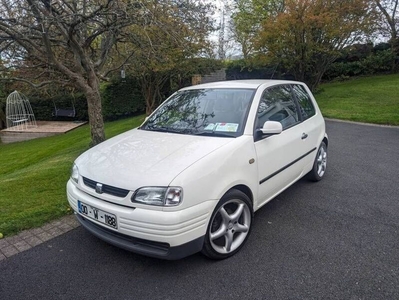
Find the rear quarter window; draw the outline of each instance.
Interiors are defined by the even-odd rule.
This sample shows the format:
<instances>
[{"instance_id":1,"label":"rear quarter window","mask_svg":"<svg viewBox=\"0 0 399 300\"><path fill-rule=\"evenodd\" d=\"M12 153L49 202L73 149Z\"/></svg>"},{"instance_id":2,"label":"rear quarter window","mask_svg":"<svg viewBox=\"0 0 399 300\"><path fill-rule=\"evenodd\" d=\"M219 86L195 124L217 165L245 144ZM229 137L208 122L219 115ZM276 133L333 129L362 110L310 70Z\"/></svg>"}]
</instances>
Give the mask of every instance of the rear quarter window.
<instances>
[{"instance_id":1,"label":"rear quarter window","mask_svg":"<svg viewBox=\"0 0 399 300\"><path fill-rule=\"evenodd\" d=\"M301 113L303 120L305 120L315 115L315 108L309 95L305 88L301 85L294 85L293 87L293 91L297 99L300 106Z\"/></svg>"}]
</instances>

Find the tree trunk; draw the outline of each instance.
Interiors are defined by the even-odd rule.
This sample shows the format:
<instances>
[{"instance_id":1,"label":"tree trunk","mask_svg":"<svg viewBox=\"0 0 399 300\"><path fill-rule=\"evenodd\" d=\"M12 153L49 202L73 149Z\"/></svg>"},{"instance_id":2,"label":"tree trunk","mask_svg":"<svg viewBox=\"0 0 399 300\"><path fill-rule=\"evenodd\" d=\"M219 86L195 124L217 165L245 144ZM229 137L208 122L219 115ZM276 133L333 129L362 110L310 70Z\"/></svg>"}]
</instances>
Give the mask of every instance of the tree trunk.
<instances>
[{"instance_id":1,"label":"tree trunk","mask_svg":"<svg viewBox=\"0 0 399 300\"><path fill-rule=\"evenodd\" d=\"M101 97L99 91L91 91L86 93L88 108L89 121L91 134L91 140L90 147L94 146L104 141L105 140L105 136L103 119L102 112Z\"/></svg>"},{"instance_id":2,"label":"tree trunk","mask_svg":"<svg viewBox=\"0 0 399 300\"><path fill-rule=\"evenodd\" d=\"M146 116L150 115L162 102L162 98L161 91L163 87L167 81L170 77L163 74L152 73L152 74L147 76L143 76L140 78L140 82L143 94L145 99L146 105Z\"/></svg>"},{"instance_id":3,"label":"tree trunk","mask_svg":"<svg viewBox=\"0 0 399 300\"><path fill-rule=\"evenodd\" d=\"M393 53L393 57L391 65L391 72L394 73L395 73L396 69L396 58L399 52L399 42L398 40L396 30L392 36L390 43L391 43L391 50Z\"/></svg>"},{"instance_id":4,"label":"tree trunk","mask_svg":"<svg viewBox=\"0 0 399 300\"><path fill-rule=\"evenodd\" d=\"M99 84L97 78L92 78L87 86L85 87L84 92L87 100L89 121L90 126L91 138L90 147L94 146L104 141L105 139L104 125L102 112L101 93L100 95Z\"/></svg>"},{"instance_id":5,"label":"tree trunk","mask_svg":"<svg viewBox=\"0 0 399 300\"><path fill-rule=\"evenodd\" d=\"M147 116L151 114L153 112L155 104L154 101L154 97L153 88L151 84L146 84L148 85L144 85L143 92L144 90L144 95L146 103L146 114Z\"/></svg>"},{"instance_id":6,"label":"tree trunk","mask_svg":"<svg viewBox=\"0 0 399 300\"><path fill-rule=\"evenodd\" d=\"M146 114L147 116L151 114L154 111L156 103L155 102L155 93L154 88L155 90L155 83L153 79L152 81L151 75L145 76L145 75L140 78L142 93L145 99L146 105Z\"/></svg>"},{"instance_id":7,"label":"tree trunk","mask_svg":"<svg viewBox=\"0 0 399 300\"><path fill-rule=\"evenodd\" d=\"M0 130L4 128L5 128L6 121L6 117L5 114L1 108L0 110Z\"/></svg>"}]
</instances>

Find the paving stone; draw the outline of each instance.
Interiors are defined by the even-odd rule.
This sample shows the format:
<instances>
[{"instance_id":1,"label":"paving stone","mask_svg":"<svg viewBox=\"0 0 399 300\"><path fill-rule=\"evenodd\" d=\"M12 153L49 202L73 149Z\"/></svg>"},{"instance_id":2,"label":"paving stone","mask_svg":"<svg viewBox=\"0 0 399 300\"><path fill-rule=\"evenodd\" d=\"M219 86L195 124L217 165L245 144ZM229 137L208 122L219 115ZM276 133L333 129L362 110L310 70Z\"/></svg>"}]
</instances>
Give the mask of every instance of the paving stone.
<instances>
[{"instance_id":1,"label":"paving stone","mask_svg":"<svg viewBox=\"0 0 399 300\"><path fill-rule=\"evenodd\" d=\"M80 226L80 225L79 221L75 218L68 223L74 228L76 228Z\"/></svg>"},{"instance_id":2,"label":"paving stone","mask_svg":"<svg viewBox=\"0 0 399 300\"><path fill-rule=\"evenodd\" d=\"M79 225L80 227L80 223L77 221L76 217L72 216L74 217L70 219L65 222L66 223L73 227L74 228L78 227Z\"/></svg>"},{"instance_id":3,"label":"paving stone","mask_svg":"<svg viewBox=\"0 0 399 300\"><path fill-rule=\"evenodd\" d=\"M75 219L76 219L75 215L73 214L71 215L69 215L65 217L64 222L68 223L74 220Z\"/></svg>"},{"instance_id":4,"label":"paving stone","mask_svg":"<svg viewBox=\"0 0 399 300\"><path fill-rule=\"evenodd\" d=\"M62 224L63 222L59 220L55 221L54 221L49 224L51 224L55 227L56 227Z\"/></svg>"},{"instance_id":5,"label":"paving stone","mask_svg":"<svg viewBox=\"0 0 399 300\"><path fill-rule=\"evenodd\" d=\"M44 231L47 231L55 227L52 223L49 223L45 225L40 228Z\"/></svg>"},{"instance_id":6,"label":"paving stone","mask_svg":"<svg viewBox=\"0 0 399 300\"><path fill-rule=\"evenodd\" d=\"M21 239L25 239L32 236L33 235L31 231L27 230L25 230L21 232L16 236L19 237Z\"/></svg>"},{"instance_id":7,"label":"paving stone","mask_svg":"<svg viewBox=\"0 0 399 300\"><path fill-rule=\"evenodd\" d=\"M12 245L20 241L20 238L17 236L12 236L10 237L9 237L6 239L8 242L9 243Z\"/></svg>"},{"instance_id":8,"label":"paving stone","mask_svg":"<svg viewBox=\"0 0 399 300\"><path fill-rule=\"evenodd\" d=\"M37 235L43 233L44 232L43 229L39 228L34 228L36 229L32 229L30 230L33 235Z\"/></svg>"},{"instance_id":9,"label":"paving stone","mask_svg":"<svg viewBox=\"0 0 399 300\"><path fill-rule=\"evenodd\" d=\"M21 241L13 245L21 252L27 250L33 247L28 244L28 243L24 241Z\"/></svg>"},{"instance_id":10,"label":"paving stone","mask_svg":"<svg viewBox=\"0 0 399 300\"><path fill-rule=\"evenodd\" d=\"M10 243L8 242L8 238L4 239L0 239L0 249L10 246Z\"/></svg>"},{"instance_id":11,"label":"paving stone","mask_svg":"<svg viewBox=\"0 0 399 300\"><path fill-rule=\"evenodd\" d=\"M39 234L38 233L37 237L44 242L50 240L53 236L50 234L46 232L43 232Z\"/></svg>"},{"instance_id":12,"label":"paving stone","mask_svg":"<svg viewBox=\"0 0 399 300\"><path fill-rule=\"evenodd\" d=\"M68 216L68 218L67 218L62 222L65 224L70 224L68 225L73 226L73 224L75 224L79 223L76 219L76 218L73 214L72 216Z\"/></svg>"},{"instance_id":13,"label":"paving stone","mask_svg":"<svg viewBox=\"0 0 399 300\"><path fill-rule=\"evenodd\" d=\"M5 259L20 252L27 250L53 238L80 226L80 224L76 219L75 215L69 215L57 220L56 220L41 227L22 231L18 235L10 237L4 239L0 239L0 261Z\"/></svg>"},{"instance_id":14,"label":"paving stone","mask_svg":"<svg viewBox=\"0 0 399 300\"><path fill-rule=\"evenodd\" d=\"M48 233L52 236L55 237L60 235L64 232L62 230L57 227L55 227L51 229L46 232Z\"/></svg>"},{"instance_id":15,"label":"paving stone","mask_svg":"<svg viewBox=\"0 0 399 300\"><path fill-rule=\"evenodd\" d=\"M73 227L66 223L63 224L57 227L64 233L67 232L73 229Z\"/></svg>"},{"instance_id":16,"label":"paving stone","mask_svg":"<svg viewBox=\"0 0 399 300\"><path fill-rule=\"evenodd\" d=\"M80 227L80 223L76 223L74 224L70 225L74 228Z\"/></svg>"},{"instance_id":17,"label":"paving stone","mask_svg":"<svg viewBox=\"0 0 399 300\"><path fill-rule=\"evenodd\" d=\"M5 248L1 249L1 251L6 257L10 257L14 255L19 253L18 249L16 248L12 245L9 246Z\"/></svg>"},{"instance_id":18,"label":"paving stone","mask_svg":"<svg viewBox=\"0 0 399 300\"><path fill-rule=\"evenodd\" d=\"M24 240L29 244L29 245L33 247L38 245L42 243L43 243L43 241L37 237L35 236L31 236L33 237L30 237Z\"/></svg>"}]
</instances>

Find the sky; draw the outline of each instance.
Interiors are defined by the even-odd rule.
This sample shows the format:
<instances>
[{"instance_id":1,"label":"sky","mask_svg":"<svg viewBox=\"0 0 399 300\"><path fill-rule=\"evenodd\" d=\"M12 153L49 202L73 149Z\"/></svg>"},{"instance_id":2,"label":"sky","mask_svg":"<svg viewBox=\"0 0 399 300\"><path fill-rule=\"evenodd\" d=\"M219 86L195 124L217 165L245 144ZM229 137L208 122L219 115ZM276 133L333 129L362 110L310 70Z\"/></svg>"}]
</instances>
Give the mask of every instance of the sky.
<instances>
[{"instance_id":1,"label":"sky","mask_svg":"<svg viewBox=\"0 0 399 300\"><path fill-rule=\"evenodd\" d=\"M209 3L215 5L217 9L213 13L212 17L215 21L215 22L219 27L223 12L223 9L225 9L225 46L226 58L241 56L241 52L239 44L231 39L229 39L229 24L231 9L234 5L234 0L200 0L204 3ZM215 45L216 47L215 50L216 55L218 52L219 39L220 31L217 31L211 34L210 39Z\"/></svg>"}]
</instances>

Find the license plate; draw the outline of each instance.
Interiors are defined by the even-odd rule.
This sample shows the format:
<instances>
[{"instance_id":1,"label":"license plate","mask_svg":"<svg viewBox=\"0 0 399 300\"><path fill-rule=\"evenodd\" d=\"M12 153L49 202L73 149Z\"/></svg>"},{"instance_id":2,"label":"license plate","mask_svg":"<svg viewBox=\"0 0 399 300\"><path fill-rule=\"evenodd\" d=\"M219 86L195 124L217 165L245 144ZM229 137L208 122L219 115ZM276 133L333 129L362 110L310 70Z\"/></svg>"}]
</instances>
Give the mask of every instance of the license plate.
<instances>
[{"instance_id":1,"label":"license plate","mask_svg":"<svg viewBox=\"0 0 399 300\"><path fill-rule=\"evenodd\" d=\"M87 204L84 203L80 201L78 201L78 209L80 214L84 216L88 217L106 225L116 229L117 227L117 219L115 215L104 211Z\"/></svg>"}]
</instances>

